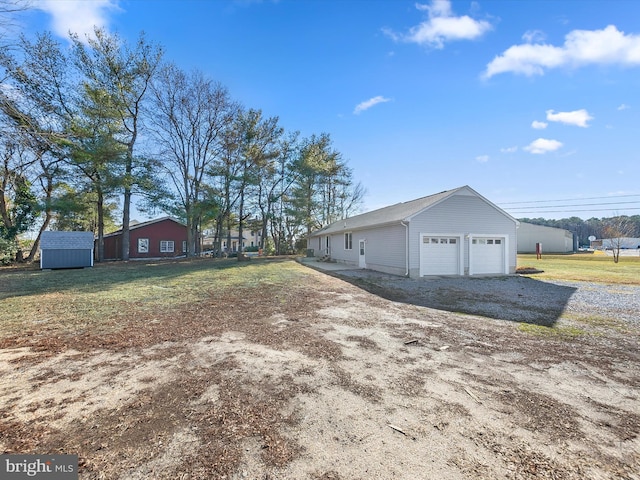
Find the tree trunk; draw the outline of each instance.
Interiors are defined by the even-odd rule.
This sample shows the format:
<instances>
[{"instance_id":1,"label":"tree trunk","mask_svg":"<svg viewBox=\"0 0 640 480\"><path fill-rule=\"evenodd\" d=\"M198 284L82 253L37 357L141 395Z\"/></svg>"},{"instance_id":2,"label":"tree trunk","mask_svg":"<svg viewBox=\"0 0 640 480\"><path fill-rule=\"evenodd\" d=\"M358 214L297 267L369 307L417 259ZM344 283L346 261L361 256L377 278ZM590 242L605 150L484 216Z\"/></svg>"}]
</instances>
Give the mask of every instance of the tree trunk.
<instances>
[{"instance_id":1,"label":"tree trunk","mask_svg":"<svg viewBox=\"0 0 640 480\"><path fill-rule=\"evenodd\" d=\"M45 203L46 204L44 221L39 230L39 232L33 244L29 254L26 260L28 262L33 262L36 254L39 249L39 246L42 233L47 229L50 223L52 214L51 213L51 200L53 189L53 181L51 176L47 175L46 179L47 181L45 190L46 194Z\"/></svg>"},{"instance_id":2,"label":"tree trunk","mask_svg":"<svg viewBox=\"0 0 640 480\"><path fill-rule=\"evenodd\" d=\"M98 193L97 209L98 219L98 258L98 262L104 262L104 208L103 202L104 203L103 195L101 190L99 190Z\"/></svg>"},{"instance_id":3,"label":"tree trunk","mask_svg":"<svg viewBox=\"0 0 640 480\"><path fill-rule=\"evenodd\" d=\"M125 187L123 201L123 209L122 242L122 260L127 261L129 260L130 244L130 211L131 195L131 191L130 187Z\"/></svg>"},{"instance_id":4,"label":"tree trunk","mask_svg":"<svg viewBox=\"0 0 640 480\"><path fill-rule=\"evenodd\" d=\"M50 223L51 217L51 213L49 209L48 209L45 215L45 219L42 225L39 230L38 234L33 244L29 254L26 259L26 262L33 262L36 254L39 249L39 246L42 233L47 229Z\"/></svg>"},{"instance_id":5,"label":"tree trunk","mask_svg":"<svg viewBox=\"0 0 640 480\"><path fill-rule=\"evenodd\" d=\"M194 238L193 233L193 223L192 214L189 208L187 206L186 215L186 221L187 243L187 250L186 255L187 257L192 256L194 252L193 249Z\"/></svg>"},{"instance_id":6,"label":"tree trunk","mask_svg":"<svg viewBox=\"0 0 640 480\"><path fill-rule=\"evenodd\" d=\"M243 220L244 198L244 187L243 185L240 195L239 207L238 230L238 261L243 261L243 250L242 246L243 238Z\"/></svg>"},{"instance_id":7,"label":"tree trunk","mask_svg":"<svg viewBox=\"0 0 640 480\"><path fill-rule=\"evenodd\" d=\"M123 200L123 214L122 237L122 260L128 261L130 257L130 212L132 192L132 186L131 186L133 166L133 143L136 137L134 130L133 141L128 145L127 163L125 167L125 182Z\"/></svg>"}]
</instances>

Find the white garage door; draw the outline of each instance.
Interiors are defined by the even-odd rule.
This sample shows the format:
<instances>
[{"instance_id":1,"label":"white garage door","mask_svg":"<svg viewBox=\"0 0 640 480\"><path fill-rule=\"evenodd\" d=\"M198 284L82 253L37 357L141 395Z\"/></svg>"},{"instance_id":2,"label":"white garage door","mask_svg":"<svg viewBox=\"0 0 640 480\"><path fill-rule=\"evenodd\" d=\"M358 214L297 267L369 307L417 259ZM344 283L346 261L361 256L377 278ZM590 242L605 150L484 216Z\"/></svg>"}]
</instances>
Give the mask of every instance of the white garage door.
<instances>
[{"instance_id":1,"label":"white garage door","mask_svg":"<svg viewBox=\"0 0 640 480\"><path fill-rule=\"evenodd\" d=\"M472 274L492 274L499 273L501 274L505 272L504 264L505 254L505 242L504 238L486 237L472 237L470 260L471 265L470 268Z\"/></svg>"},{"instance_id":2,"label":"white garage door","mask_svg":"<svg viewBox=\"0 0 640 480\"><path fill-rule=\"evenodd\" d=\"M460 239L455 237L447 236L433 236L423 235L421 244L420 261L420 275L459 275L460 247Z\"/></svg>"}]
</instances>

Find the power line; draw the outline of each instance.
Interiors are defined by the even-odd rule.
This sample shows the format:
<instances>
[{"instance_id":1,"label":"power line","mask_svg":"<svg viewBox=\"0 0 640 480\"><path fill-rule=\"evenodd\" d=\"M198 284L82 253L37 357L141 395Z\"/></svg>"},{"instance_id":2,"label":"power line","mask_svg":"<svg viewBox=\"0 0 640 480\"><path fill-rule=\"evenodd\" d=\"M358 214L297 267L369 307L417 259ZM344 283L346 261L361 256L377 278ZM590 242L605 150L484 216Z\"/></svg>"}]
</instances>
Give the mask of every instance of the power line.
<instances>
[{"instance_id":1,"label":"power line","mask_svg":"<svg viewBox=\"0 0 640 480\"><path fill-rule=\"evenodd\" d=\"M640 197L640 194L628 194L624 195L617 195L594 197L572 198L567 199L545 200L520 201L514 202L504 202L498 204L500 205L528 204L535 203L540 203L561 202L572 201L591 200L608 199L617 198L636 197Z\"/></svg>"},{"instance_id":2,"label":"power line","mask_svg":"<svg viewBox=\"0 0 640 480\"><path fill-rule=\"evenodd\" d=\"M592 212L607 211L609 212L613 210L610 208L606 209L592 209L580 210L576 209L564 210L539 210L535 211L526 209L523 211L517 211L518 215L521 215L525 213L539 214L542 213L562 213L585 212ZM636 210L640 210L640 206L639 208L625 208L624 211ZM507 211L513 211L513 209L504 209ZM541 208L546 208L545 206Z\"/></svg>"},{"instance_id":3,"label":"power line","mask_svg":"<svg viewBox=\"0 0 640 480\"><path fill-rule=\"evenodd\" d=\"M559 205L551 205L536 207L519 207L507 208L510 210L535 209L540 208L560 208L571 207L578 206L576 207L591 206L616 205L633 204L640 203L636 201L629 201L627 202L612 202L590 203L577 204Z\"/></svg>"}]
</instances>

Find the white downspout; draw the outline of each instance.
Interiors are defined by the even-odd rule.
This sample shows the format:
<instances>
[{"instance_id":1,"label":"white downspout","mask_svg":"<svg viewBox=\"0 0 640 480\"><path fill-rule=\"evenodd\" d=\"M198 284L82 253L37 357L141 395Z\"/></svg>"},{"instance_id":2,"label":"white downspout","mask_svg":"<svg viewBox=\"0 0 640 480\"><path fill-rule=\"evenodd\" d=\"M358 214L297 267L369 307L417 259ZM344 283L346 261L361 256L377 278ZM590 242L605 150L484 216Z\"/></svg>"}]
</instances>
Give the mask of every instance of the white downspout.
<instances>
[{"instance_id":1,"label":"white downspout","mask_svg":"<svg viewBox=\"0 0 640 480\"><path fill-rule=\"evenodd\" d=\"M405 265L405 276L408 277L409 275L409 234L408 225L401 221L401 225L405 227L406 246Z\"/></svg>"}]
</instances>

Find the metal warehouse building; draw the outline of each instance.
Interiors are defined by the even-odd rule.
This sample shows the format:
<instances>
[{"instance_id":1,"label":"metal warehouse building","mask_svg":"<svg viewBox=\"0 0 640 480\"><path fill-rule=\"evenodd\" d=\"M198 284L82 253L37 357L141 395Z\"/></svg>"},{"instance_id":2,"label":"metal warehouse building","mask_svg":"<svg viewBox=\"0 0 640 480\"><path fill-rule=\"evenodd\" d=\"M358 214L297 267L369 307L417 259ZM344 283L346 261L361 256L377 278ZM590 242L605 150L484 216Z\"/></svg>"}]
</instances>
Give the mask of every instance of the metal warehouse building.
<instances>
[{"instance_id":1,"label":"metal warehouse building","mask_svg":"<svg viewBox=\"0 0 640 480\"><path fill-rule=\"evenodd\" d=\"M517 234L517 249L518 253L536 253L536 243L542 243L542 252L547 253L570 253L576 250L574 234L568 230L557 228L520 222Z\"/></svg>"}]
</instances>

